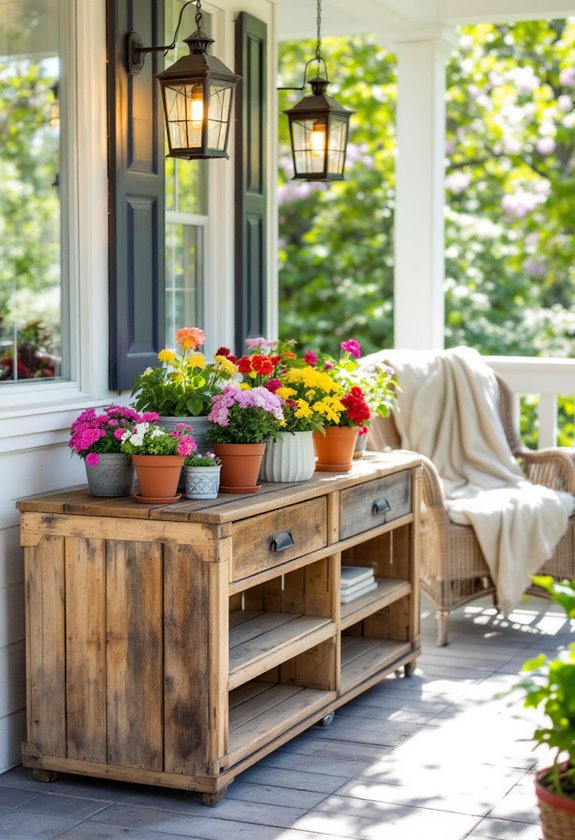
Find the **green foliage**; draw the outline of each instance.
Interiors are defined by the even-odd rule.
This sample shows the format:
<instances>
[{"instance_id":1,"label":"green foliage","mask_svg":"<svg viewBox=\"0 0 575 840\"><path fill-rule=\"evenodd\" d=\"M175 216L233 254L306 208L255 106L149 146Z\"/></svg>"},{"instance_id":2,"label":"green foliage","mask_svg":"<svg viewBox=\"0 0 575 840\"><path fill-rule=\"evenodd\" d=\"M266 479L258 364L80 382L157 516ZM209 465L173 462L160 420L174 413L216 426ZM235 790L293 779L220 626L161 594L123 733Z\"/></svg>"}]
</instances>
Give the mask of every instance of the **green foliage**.
<instances>
[{"instance_id":1,"label":"green foliage","mask_svg":"<svg viewBox=\"0 0 575 840\"><path fill-rule=\"evenodd\" d=\"M395 137L395 63L393 57L370 39L323 39L323 48L332 81L327 91L344 105L357 110L351 121L345 181L327 185L287 181L293 174L286 117L280 118L280 252L280 331L282 337L297 336L299 343L326 351L333 345L333 336L358 335L366 353L392 342L393 255L392 251ZM284 84L300 84L301 68L315 49L315 43L281 44L280 63ZM302 98L302 92L283 93L279 109L290 107Z\"/></svg>"},{"instance_id":2,"label":"green foliage","mask_svg":"<svg viewBox=\"0 0 575 840\"><path fill-rule=\"evenodd\" d=\"M536 727L532 737L537 745L544 744L555 751L555 763L545 776L544 783L558 794L575 798L575 642L553 660L541 654L525 662L522 668L524 678L511 689L523 691L525 708L541 708L548 720L547 726ZM547 591L556 603L562 607L569 619L575 618L575 581L556 582L551 576L534 576L533 582Z\"/></svg>"},{"instance_id":3,"label":"green foliage","mask_svg":"<svg viewBox=\"0 0 575 840\"><path fill-rule=\"evenodd\" d=\"M572 57L575 44L575 19L564 21L534 21L497 26L488 24L460 28L460 46L448 64L447 107L446 345L466 344L486 353L537 356L575 356L574 284L575 266L575 205L567 197L575 187L573 127L575 82Z\"/></svg>"},{"instance_id":4,"label":"green foliage","mask_svg":"<svg viewBox=\"0 0 575 840\"><path fill-rule=\"evenodd\" d=\"M459 47L448 61L446 116L446 346L469 345L486 354L575 357L575 160L575 67L575 19L461 27ZM281 332L327 351L334 335L355 334L366 352L392 345L394 165L395 66L393 57L368 38L324 39L324 52L333 82L329 92L358 112L352 117L346 181L328 186L285 181L293 174L285 118L280 118L280 312ZM284 84L297 82L303 63L313 53L314 43L281 45L280 62ZM294 93L280 102L281 109L295 103L303 94Z\"/></svg>"}]
</instances>

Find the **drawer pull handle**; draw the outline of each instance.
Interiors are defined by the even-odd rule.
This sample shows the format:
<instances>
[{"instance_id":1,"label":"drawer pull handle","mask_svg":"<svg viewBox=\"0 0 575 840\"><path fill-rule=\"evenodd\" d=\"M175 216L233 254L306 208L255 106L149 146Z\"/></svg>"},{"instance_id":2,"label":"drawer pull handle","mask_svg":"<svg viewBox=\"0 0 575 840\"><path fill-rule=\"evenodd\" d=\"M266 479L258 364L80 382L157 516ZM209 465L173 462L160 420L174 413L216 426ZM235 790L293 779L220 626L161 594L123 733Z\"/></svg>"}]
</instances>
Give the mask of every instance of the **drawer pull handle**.
<instances>
[{"instance_id":1,"label":"drawer pull handle","mask_svg":"<svg viewBox=\"0 0 575 840\"><path fill-rule=\"evenodd\" d=\"M372 515L385 514L391 510L391 506L388 501L385 497L381 497L381 498L374 500L372 504Z\"/></svg>"},{"instance_id":2,"label":"drawer pull handle","mask_svg":"<svg viewBox=\"0 0 575 840\"><path fill-rule=\"evenodd\" d=\"M295 546L295 541L293 536L291 530L287 529L276 534L272 534L270 538L270 543L269 547L270 551L279 552Z\"/></svg>"}]
</instances>

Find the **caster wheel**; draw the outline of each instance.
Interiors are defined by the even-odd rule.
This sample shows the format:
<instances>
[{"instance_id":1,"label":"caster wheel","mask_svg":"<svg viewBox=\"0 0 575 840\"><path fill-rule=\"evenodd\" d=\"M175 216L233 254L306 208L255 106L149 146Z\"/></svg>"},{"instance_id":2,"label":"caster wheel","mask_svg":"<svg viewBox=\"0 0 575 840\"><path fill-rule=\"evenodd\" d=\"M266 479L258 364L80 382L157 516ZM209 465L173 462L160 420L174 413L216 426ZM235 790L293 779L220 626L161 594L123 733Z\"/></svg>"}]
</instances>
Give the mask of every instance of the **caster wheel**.
<instances>
[{"instance_id":1,"label":"caster wheel","mask_svg":"<svg viewBox=\"0 0 575 840\"><path fill-rule=\"evenodd\" d=\"M326 715L319 721L318 720L318 725L324 727L329 727L333 723L335 716L335 712L331 712Z\"/></svg>"},{"instance_id":2,"label":"caster wheel","mask_svg":"<svg viewBox=\"0 0 575 840\"><path fill-rule=\"evenodd\" d=\"M56 781L60 774L56 771L49 770L38 768L32 771L33 778L41 782L46 783L50 783Z\"/></svg>"},{"instance_id":3,"label":"caster wheel","mask_svg":"<svg viewBox=\"0 0 575 840\"><path fill-rule=\"evenodd\" d=\"M224 797L227 791L227 786L221 790L216 792L210 793L205 792L201 794L201 803L206 806L213 807L219 804Z\"/></svg>"}]
</instances>

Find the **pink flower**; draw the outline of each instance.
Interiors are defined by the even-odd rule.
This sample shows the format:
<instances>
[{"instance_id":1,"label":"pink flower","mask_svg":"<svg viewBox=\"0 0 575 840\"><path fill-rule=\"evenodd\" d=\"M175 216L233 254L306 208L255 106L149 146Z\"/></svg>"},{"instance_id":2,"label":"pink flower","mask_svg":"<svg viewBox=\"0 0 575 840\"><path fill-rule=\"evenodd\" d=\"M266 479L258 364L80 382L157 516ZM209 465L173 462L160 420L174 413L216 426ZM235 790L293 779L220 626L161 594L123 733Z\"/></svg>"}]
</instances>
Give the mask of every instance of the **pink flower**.
<instances>
[{"instance_id":1,"label":"pink flower","mask_svg":"<svg viewBox=\"0 0 575 840\"><path fill-rule=\"evenodd\" d=\"M312 366L316 365L318 360L317 354L310 349L305 351L303 358L306 363Z\"/></svg>"},{"instance_id":2,"label":"pink flower","mask_svg":"<svg viewBox=\"0 0 575 840\"><path fill-rule=\"evenodd\" d=\"M274 378L267 381L264 386L271 392L274 393L278 388L282 387L282 382L278 379Z\"/></svg>"},{"instance_id":3,"label":"pink flower","mask_svg":"<svg viewBox=\"0 0 575 840\"><path fill-rule=\"evenodd\" d=\"M361 351L359 343L354 339L350 339L341 343L340 346L342 350L357 358L361 356Z\"/></svg>"},{"instance_id":4,"label":"pink flower","mask_svg":"<svg viewBox=\"0 0 575 840\"><path fill-rule=\"evenodd\" d=\"M86 457L85 461L88 466L96 466L99 462L99 457L97 453L89 453Z\"/></svg>"}]
</instances>

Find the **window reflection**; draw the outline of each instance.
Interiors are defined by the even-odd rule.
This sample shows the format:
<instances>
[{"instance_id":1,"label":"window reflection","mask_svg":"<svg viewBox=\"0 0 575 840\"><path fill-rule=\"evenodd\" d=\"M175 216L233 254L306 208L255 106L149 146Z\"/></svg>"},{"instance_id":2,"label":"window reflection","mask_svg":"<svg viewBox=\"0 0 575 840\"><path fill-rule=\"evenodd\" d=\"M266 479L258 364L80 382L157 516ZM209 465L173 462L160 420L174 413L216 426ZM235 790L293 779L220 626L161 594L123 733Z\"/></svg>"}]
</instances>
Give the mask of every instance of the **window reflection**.
<instances>
[{"instance_id":1,"label":"window reflection","mask_svg":"<svg viewBox=\"0 0 575 840\"><path fill-rule=\"evenodd\" d=\"M59 0L0 0L0 382L5 384L23 380L45 379L61 375L61 333L62 329L60 175L60 99Z\"/></svg>"}]
</instances>

